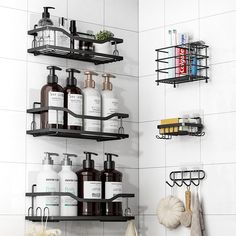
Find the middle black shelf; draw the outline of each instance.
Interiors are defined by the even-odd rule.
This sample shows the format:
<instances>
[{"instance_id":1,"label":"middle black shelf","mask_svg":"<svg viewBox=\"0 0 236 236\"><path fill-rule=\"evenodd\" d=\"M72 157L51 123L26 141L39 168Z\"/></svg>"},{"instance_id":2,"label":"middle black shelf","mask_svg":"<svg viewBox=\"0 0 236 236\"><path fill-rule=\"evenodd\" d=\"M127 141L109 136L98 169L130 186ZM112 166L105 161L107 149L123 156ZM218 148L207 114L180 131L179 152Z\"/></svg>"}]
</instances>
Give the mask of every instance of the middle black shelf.
<instances>
[{"instance_id":1,"label":"middle black shelf","mask_svg":"<svg viewBox=\"0 0 236 236\"><path fill-rule=\"evenodd\" d=\"M45 107L35 108L36 104L38 105L41 103L34 103L34 108L26 110L28 111L26 112L33 115L33 119L31 123L31 129L26 131L27 134L32 135L35 137L44 136L63 137L67 138L90 139L100 141L104 141L119 140L124 139L129 137L129 135L124 133L123 120L124 118L128 118L129 116L128 114L120 113L115 113L110 115L106 117L102 117L82 115L78 115L66 108L56 107ZM55 110L58 114L59 110L67 113L77 118L81 118L83 123L85 119L89 119L98 120L102 122L113 118L116 117L119 122L120 123L116 133L110 133L102 132L101 130L98 132L93 131L77 130L73 130L63 129L59 128L57 123L52 129L51 127L42 129L37 127L36 119L35 115L39 115L45 112L49 111L50 110Z\"/></svg>"}]
</instances>

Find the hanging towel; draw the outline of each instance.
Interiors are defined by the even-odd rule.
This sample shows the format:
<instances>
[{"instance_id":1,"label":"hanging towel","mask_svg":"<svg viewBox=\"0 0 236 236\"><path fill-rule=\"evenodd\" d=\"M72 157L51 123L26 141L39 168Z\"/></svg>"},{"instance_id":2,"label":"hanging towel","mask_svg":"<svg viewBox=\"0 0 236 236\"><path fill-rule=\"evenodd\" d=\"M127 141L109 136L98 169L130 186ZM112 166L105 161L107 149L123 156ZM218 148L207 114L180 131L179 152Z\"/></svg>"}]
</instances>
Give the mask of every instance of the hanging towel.
<instances>
[{"instance_id":1,"label":"hanging towel","mask_svg":"<svg viewBox=\"0 0 236 236\"><path fill-rule=\"evenodd\" d=\"M129 221L128 224L127 229L125 233L125 236L138 236L137 231L135 225L133 221Z\"/></svg>"},{"instance_id":2,"label":"hanging towel","mask_svg":"<svg viewBox=\"0 0 236 236\"><path fill-rule=\"evenodd\" d=\"M205 229L203 218L203 213L201 205L199 199L198 192L195 198L192 214L192 218L191 231L190 235L193 236L203 236L203 232Z\"/></svg>"}]
</instances>

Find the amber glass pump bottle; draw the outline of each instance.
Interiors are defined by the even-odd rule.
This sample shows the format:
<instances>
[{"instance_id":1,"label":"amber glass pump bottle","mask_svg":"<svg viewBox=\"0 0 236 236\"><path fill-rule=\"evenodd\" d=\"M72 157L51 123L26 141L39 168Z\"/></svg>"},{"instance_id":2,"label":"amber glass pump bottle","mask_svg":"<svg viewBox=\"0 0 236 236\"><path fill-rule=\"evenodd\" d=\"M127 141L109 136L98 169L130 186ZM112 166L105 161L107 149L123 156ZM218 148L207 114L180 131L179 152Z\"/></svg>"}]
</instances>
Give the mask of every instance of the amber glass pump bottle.
<instances>
[{"instance_id":1,"label":"amber glass pump bottle","mask_svg":"<svg viewBox=\"0 0 236 236\"><path fill-rule=\"evenodd\" d=\"M76 173L78 177L78 197L88 199L101 199L101 175L100 171L96 170L94 167L94 160L90 159L92 155L99 155L96 153L88 152L84 152L86 156L86 158L83 162L83 169L77 172ZM78 215L89 216L94 216L101 215L101 204L97 202L78 202Z\"/></svg>"},{"instance_id":2,"label":"amber glass pump bottle","mask_svg":"<svg viewBox=\"0 0 236 236\"><path fill-rule=\"evenodd\" d=\"M58 78L56 74L55 73L56 70L61 70L61 68L54 66L48 66L47 68L50 72L50 73L47 77L47 84L42 87L41 92L41 107L46 107L50 106L55 107L59 107L63 108L64 104L64 96L63 89L58 83ZM43 112L41 115L41 127L42 129L49 128L63 128L63 111L49 110L50 111Z\"/></svg>"},{"instance_id":3,"label":"amber glass pump bottle","mask_svg":"<svg viewBox=\"0 0 236 236\"><path fill-rule=\"evenodd\" d=\"M69 73L68 75L66 88L65 86L64 91L64 107L67 108L74 113L78 115L82 115L83 109L83 100L82 91L81 89L77 87L77 81L75 77L74 78L74 73L80 73L80 71L75 69L70 68L65 71ZM77 118L65 112L64 115L64 127L65 129L78 130L82 130L82 120L81 118Z\"/></svg>"},{"instance_id":4,"label":"amber glass pump bottle","mask_svg":"<svg viewBox=\"0 0 236 236\"><path fill-rule=\"evenodd\" d=\"M118 194L122 194L122 173L116 170L115 169L115 163L112 159L113 156L118 158L118 155L110 153L104 153L107 157L107 159L104 163L104 169L101 173L102 185L102 198L105 199L109 199L117 195ZM112 202L104 203L102 203L102 211L103 215L116 216L122 215L123 214L122 209L122 200L123 199L120 198L116 199Z\"/></svg>"}]
</instances>

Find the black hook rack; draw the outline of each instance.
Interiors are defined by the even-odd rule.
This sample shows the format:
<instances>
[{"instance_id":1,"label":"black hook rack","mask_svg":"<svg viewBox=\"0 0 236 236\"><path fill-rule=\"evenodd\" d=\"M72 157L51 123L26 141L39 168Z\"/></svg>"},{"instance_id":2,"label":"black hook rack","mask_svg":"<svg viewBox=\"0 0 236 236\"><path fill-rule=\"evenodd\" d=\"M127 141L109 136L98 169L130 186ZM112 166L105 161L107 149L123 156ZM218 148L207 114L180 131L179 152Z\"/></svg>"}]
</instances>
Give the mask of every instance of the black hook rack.
<instances>
[{"instance_id":1,"label":"black hook rack","mask_svg":"<svg viewBox=\"0 0 236 236\"><path fill-rule=\"evenodd\" d=\"M204 170L187 170L185 171L172 171L169 176L169 177L172 182L172 184L170 184L167 180L166 182L170 187L174 187L176 184L178 187L182 187L184 185L188 187L190 187L193 183L193 185L198 186L200 185L200 181L204 179L206 175Z\"/></svg>"}]
</instances>

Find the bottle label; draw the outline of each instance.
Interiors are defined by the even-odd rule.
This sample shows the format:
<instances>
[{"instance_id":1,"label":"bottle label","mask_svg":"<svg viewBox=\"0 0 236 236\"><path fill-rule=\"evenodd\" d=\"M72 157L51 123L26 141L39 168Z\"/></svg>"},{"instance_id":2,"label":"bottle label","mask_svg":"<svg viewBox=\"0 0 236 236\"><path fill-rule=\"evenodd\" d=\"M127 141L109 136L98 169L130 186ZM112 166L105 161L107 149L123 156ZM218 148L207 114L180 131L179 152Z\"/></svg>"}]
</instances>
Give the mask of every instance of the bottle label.
<instances>
[{"instance_id":1,"label":"bottle label","mask_svg":"<svg viewBox=\"0 0 236 236\"><path fill-rule=\"evenodd\" d=\"M68 192L74 194L76 197L77 195L77 186L78 182L77 179L73 179L65 178L67 179L63 179L61 185L61 189L60 187L61 192ZM61 205L65 207L76 206L77 206L77 201L71 197L63 196L61 198Z\"/></svg>"},{"instance_id":2,"label":"bottle label","mask_svg":"<svg viewBox=\"0 0 236 236\"><path fill-rule=\"evenodd\" d=\"M100 117L101 115L101 98L97 96L86 96L85 99L85 103L84 107L85 111L85 115L93 116L97 116ZM88 131L95 131L99 132L100 130L100 125L101 121L99 120L97 120L85 119L85 130Z\"/></svg>"},{"instance_id":3,"label":"bottle label","mask_svg":"<svg viewBox=\"0 0 236 236\"><path fill-rule=\"evenodd\" d=\"M49 106L60 107L64 107L64 94L61 92L54 92L50 91L48 95L48 104ZM63 125L63 111L61 111L49 110L48 115L48 123L51 124L58 124L56 123ZM58 116L57 114L58 112Z\"/></svg>"},{"instance_id":4,"label":"bottle label","mask_svg":"<svg viewBox=\"0 0 236 236\"><path fill-rule=\"evenodd\" d=\"M85 181L84 184L84 198L89 199L101 199L101 182L99 181Z\"/></svg>"},{"instance_id":5,"label":"bottle label","mask_svg":"<svg viewBox=\"0 0 236 236\"><path fill-rule=\"evenodd\" d=\"M82 95L80 94L68 94L68 109L72 111L73 112L78 115L82 115ZM69 114L68 115L68 125L71 126L82 126L82 119L77 118Z\"/></svg>"},{"instance_id":6,"label":"bottle label","mask_svg":"<svg viewBox=\"0 0 236 236\"><path fill-rule=\"evenodd\" d=\"M119 106L118 99L114 98L104 98L103 101L102 111L103 117L109 116L110 115L114 113L117 113L119 109ZM103 131L106 132L113 132L117 133L118 131L118 122L117 118L113 117L115 118L113 118L109 120L103 121Z\"/></svg>"},{"instance_id":7,"label":"bottle label","mask_svg":"<svg viewBox=\"0 0 236 236\"><path fill-rule=\"evenodd\" d=\"M118 194L122 194L122 182L106 182L105 185L105 198L108 199L109 199L117 195ZM118 198L113 201L114 202L122 202L122 198Z\"/></svg>"}]
</instances>

